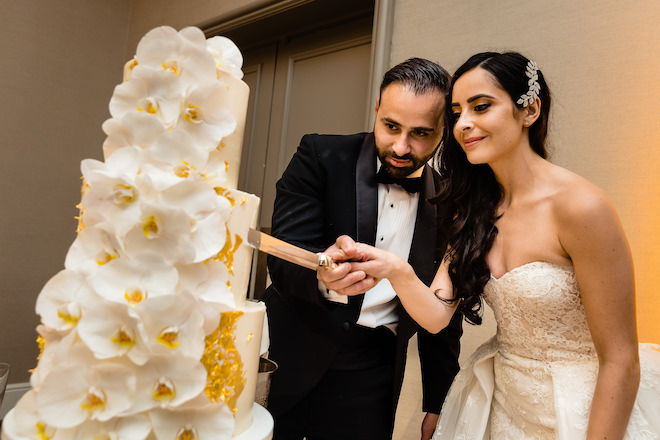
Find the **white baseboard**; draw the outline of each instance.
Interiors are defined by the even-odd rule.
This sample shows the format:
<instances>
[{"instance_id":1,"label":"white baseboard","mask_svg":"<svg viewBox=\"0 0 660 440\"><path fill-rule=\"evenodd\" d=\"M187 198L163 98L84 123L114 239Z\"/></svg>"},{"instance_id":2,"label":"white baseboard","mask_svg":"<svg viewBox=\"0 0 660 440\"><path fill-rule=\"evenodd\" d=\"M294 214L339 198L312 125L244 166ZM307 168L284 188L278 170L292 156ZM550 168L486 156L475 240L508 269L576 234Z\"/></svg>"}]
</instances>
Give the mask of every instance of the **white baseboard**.
<instances>
[{"instance_id":1,"label":"white baseboard","mask_svg":"<svg viewBox=\"0 0 660 440\"><path fill-rule=\"evenodd\" d=\"M7 413L15 406L18 401L25 393L31 389L30 382L22 383L11 384L7 385L6 389L0 410L0 420L2 420Z\"/></svg>"}]
</instances>

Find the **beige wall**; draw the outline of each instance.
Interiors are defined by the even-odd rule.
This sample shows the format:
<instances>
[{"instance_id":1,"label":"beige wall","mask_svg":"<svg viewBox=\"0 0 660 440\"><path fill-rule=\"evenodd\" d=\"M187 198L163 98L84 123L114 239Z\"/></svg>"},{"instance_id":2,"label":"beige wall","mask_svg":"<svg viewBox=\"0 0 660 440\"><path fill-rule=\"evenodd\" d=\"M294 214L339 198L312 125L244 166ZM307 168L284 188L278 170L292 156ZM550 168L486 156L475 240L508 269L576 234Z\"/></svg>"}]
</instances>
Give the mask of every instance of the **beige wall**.
<instances>
[{"instance_id":1,"label":"beige wall","mask_svg":"<svg viewBox=\"0 0 660 440\"><path fill-rule=\"evenodd\" d=\"M126 55L130 58L134 53L138 43L142 36L152 28L165 25L171 26L178 30L186 26L194 25L202 28L228 18L232 18L275 3L300 3L299 0L176 0L158 0L158 5L154 8L154 0L133 0L130 22Z\"/></svg>"},{"instance_id":2,"label":"beige wall","mask_svg":"<svg viewBox=\"0 0 660 440\"><path fill-rule=\"evenodd\" d=\"M534 59L542 70L553 92L553 117L550 129L551 148L553 161L582 175L599 185L610 195L618 210L632 248L636 267L638 326L641 341L660 342L660 255L660 113L658 105L660 101L660 35L657 30L660 19L660 2L651 0L624 2L617 0L555 0L550 2L539 0L474 0L466 2L443 0L397 0L392 51L392 64L414 55L435 59L453 72L471 54L487 50L518 50Z\"/></svg>"},{"instance_id":3,"label":"beige wall","mask_svg":"<svg viewBox=\"0 0 660 440\"><path fill-rule=\"evenodd\" d=\"M63 268L65 253L75 237L77 204L80 200L80 160L87 157L100 158L104 135L101 129L102 122L109 117L108 104L114 86L121 80L131 0L61 0L56 2L3 2L0 18L0 77L0 119L2 126L0 133L0 180L3 189L0 193L0 279L2 283L0 294L0 361L11 363L10 384L28 381L28 369L35 367L38 350L35 341L38 318L34 312L36 297L47 280Z\"/></svg>"}]
</instances>

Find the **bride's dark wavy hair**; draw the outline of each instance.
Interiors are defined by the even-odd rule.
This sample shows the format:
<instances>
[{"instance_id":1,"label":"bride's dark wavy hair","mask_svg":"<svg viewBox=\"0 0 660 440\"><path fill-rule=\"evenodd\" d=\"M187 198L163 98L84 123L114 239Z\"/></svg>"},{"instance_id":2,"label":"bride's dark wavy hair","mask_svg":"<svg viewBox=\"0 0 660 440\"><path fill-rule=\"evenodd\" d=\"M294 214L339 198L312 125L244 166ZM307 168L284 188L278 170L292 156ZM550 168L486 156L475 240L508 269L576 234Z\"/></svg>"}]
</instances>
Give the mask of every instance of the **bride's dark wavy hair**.
<instances>
[{"instance_id":1,"label":"bride's dark wavy hair","mask_svg":"<svg viewBox=\"0 0 660 440\"><path fill-rule=\"evenodd\" d=\"M449 273L453 284L455 300L462 299L459 308L469 323L481 325L483 311L482 298L483 289L490 278L490 272L486 262L486 257L491 248L498 231L495 225L497 218L497 209L502 200L503 192L490 167L485 164L472 165L453 135L455 119L452 115L451 106L454 84L465 73L477 67L484 69L493 77L498 86L509 94L515 107L521 109L522 105L517 103L518 99L529 91L526 70L529 60L521 54L513 52L502 53L486 52L471 56L453 75L445 115L446 129L444 146L439 156L437 165L443 179L441 189L433 201L439 204L442 232L447 235L450 254ZM549 90L542 73L538 70L538 81L540 88L541 111L539 117L528 129L529 139L532 149L543 158L547 157L545 143L548 127L551 100Z\"/></svg>"}]
</instances>

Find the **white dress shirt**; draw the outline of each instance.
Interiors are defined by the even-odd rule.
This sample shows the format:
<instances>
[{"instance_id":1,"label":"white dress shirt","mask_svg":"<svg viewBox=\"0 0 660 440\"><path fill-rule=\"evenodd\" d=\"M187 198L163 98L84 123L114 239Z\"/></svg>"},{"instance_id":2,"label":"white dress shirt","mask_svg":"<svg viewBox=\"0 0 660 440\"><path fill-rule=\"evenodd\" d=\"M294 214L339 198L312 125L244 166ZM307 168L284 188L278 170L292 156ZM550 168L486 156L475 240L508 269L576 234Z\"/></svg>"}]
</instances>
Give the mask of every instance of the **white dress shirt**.
<instances>
[{"instance_id":1,"label":"white dress shirt","mask_svg":"<svg viewBox=\"0 0 660 440\"><path fill-rule=\"evenodd\" d=\"M389 251L408 261L415 226L419 197L419 193L411 194L398 185L378 184L378 215L375 247ZM394 290L387 279L383 279L375 286L366 292L359 317L357 323L363 326L374 328L382 325L388 327L395 333L399 318L396 312L396 308L399 303ZM319 287L326 298L334 301L346 303L347 297L327 290L321 282ZM422 167L409 177L418 177L422 175L423 168Z\"/></svg>"}]
</instances>

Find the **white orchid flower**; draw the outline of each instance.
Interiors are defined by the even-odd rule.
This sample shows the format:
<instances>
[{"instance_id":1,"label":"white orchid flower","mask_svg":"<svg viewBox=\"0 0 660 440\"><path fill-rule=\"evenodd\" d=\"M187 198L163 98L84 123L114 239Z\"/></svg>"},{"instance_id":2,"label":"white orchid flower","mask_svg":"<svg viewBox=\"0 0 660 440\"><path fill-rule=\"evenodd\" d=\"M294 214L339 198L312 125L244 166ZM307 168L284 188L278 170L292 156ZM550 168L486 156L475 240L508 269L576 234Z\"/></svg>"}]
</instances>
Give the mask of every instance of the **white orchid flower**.
<instances>
[{"instance_id":1,"label":"white orchid flower","mask_svg":"<svg viewBox=\"0 0 660 440\"><path fill-rule=\"evenodd\" d=\"M37 366L30 377L30 384L33 390L38 391L43 381L48 375L53 368L56 368L55 362L66 357L70 351L74 343L81 343L78 338L77 332L75 328L68 332L63 332L54 330L42 324L37 327L37 331L40 336L41 353L39 357L39 362Z\"/></svg>"},{"instance_id":2,"label":"white orchid flower","mask_svg":"<svg viewBox=\"0 0 660 440\"><path fill-rule=\"evenodd\" d=\"M22 396L15 406L13 411L9 412L3 420L3 430L8 436L8 438L21 440L46 439L51 440L68 438L60 434L58 428L49 425L40 417L37 402L35 391L31 390Z\"/></svg>"},{"instance_id":3,"label":"white orchid flower","mask_svg":"<svg viewBox=\"0 0 660 440\"><path fill-rule=\"evenodd\" d=\"M183 131L172 130L167 132L156 141L149 151L151 162L145 165L142 171L149 179L154 189L159 191L176 184L185 179L204 180L205 176L202 173L208 158L208 152L195 147L194 143L189 134Z\"/></svg>"},{"instance_id":4,"label":"white orchid flower","mask_svg":"<svg viewBox=\"0 0 660 440\"><path fill-rule=\"evenodd\" d=\"M37 299L36 306L36 311L41 317L43 323L50 328L55 330L66 331L76 326L81 318L83 309L82 303L93 294L85 278L75 271L64 269L50 279L43 288Z\"/></svg>"},{"instance_id":5,"label":"white orchid flower","mask_svg":"<svg viewBox=\"0 0 660 440\"><path fill-rule=\"evenodd\" d=\"M191 294L183 292L175 295L148 298L135 306L134 310L138 315L147 334L147 343L152 354L168 356L175 352L177 356L185 356L197 359L201 359L205 344L205 335L203 329L203 316L198 302Z\"/></svg>"},{"instance_id":6,"label":"white orchid flower","mask_svg":"<svg viewBox=\"0 0 660 440\"><path fill-rule=\"evenodd\" d=\"M216 191L204 183L190 180L186 180L161 192L159 199L163 205L182 208L187 212L191 221L190 233L188 237L189 245L194 249L194 255L191 262L200 262L215 256L225 245L226 233L225 223L231 214L231 204L225 197L218 197Z\"/></svg>"},{"instance_id":7,"label":"white orchid flower","mask_svg":"<svg viewBox=\"0 0 660 440\"><path fill-rule=\"evenodd\" d=\"M174 294L178 279L178 274L176 268L166 263L160 255L145 252L138 254L136 258L129 260L125 258L116 259L109 263L99 270L96 276L91 279L91 284L97 293L104 298L113 302L133 306L145 299L151 297Z\"/></svg>"},{"instance_id":8,"label":"white orchid flower","mask_svg":"<svg viewBox=\"0 0 660 440\"><path fill-rule=\"evenodd\" d=\"M240 51L233 41L226 37L222 36L215 36L206 40L207 49L213 57L216 63L216 67L219 77L221 77L223 73L227 73L241 80L243 76L242 68L243 62L243 58Z\"/></svg>"},{"instance_id":9,"label":"white orchid flower","mask_svg":"<svg viewBox=\"0 0 660 440\"><path fill-rule=\"evenodd\" d=\"M161 296L147 299L136 305L133 309L141 321L147 335L147 342L149 349L153 354L166 356L175 353L179 356L187 356L197 359L201 359L204 348L204 339L205 335L202 327L204 319L198 302L192 294L186 292L182 292L176 295Z\"/></svg>"},{"instance_id":10,"label":"white orchid flower","mask_svg":"<svg viewBox=\"0 0 660 440\"><path fill-rule=\"evenodd\" d=\"M118 237L122 236L138 221L140 213L139 201L148 190L140 187L140 182L137 178L141 152L137 147L127 147L117 151L105 163L90 159L83 160L81 164L82 173L88 186L82 198L82 206L85 210L82 216L85 227L92 226L99 222L108 222L114 226Z\"/></svg>"},{"instance_id":11,"label":"white orchid flower","mask_svg":"<svg viewBox=\"0 0 660 440\"><path fill-rule=\"evenodd\" d=\"M139 319L129 313L130 305L101 300L91 309L86 311L84 318L79 322L78 333L80 337L97 359L107 359L126 355L134 364L143 365L149 358L150 354L146 342L146 333L142 327Z\"/></svg>"},{"instance_id":12,"label":"white orchid flower","mask_svg":"<svg viewBox=\"0 0 660 440\"><path fill-rule=\"evenodd\" d=\"M58 366L45 379L37 396L39 413L47 425L62 428L69 428L77 426L87 419L106 421L119 415L130 407L135 395L136 378L132 369L125 365L113 362L100 362L81 344L73 348L67 357L74 362Z\"/></svg>"},{"instance_id":13,"label":"white orchid flower","mask_svg":"<svg viewBox=\"0 0 660 440\"><path fill-rule=\"evenodd\" d=\"M204 332L207 336L218 328L220 313L237 309L232 291L226 280L230 278L226 265L219 261L209 260L201 263L186 265L178 265L179 281L178 289L183 291L194 292L199 300L204 318Z\"/></svg>"},{"instance_id":14,"label":"white orchid flower","mask_svg":"<svg viewBox=\"0 0 660 440\"><path fill-rule=\"evenodd\" d=\"M151 115L136 110L127 112L121 119L113 118L108 119L103 123L102 128L107 137L103 145L104 158L107 160L117 150L126 147L137 147L144 149L152 145L165 130L162 123Z\"/></svg>"},{"instance_id":15,"label":"white orchid flower","mask_svg":"<svg viewBox=\"0 0 660 440\"><path fill-rule=\"evenodd\" d=\"M87 277L91 277L103 266L113 260L122 256L120 246L114 235L99 227L100 221L93 221L90 223L96 223L79 231L76 238L69 249L65 259L65 268L76 271Z\"/></svg>"},{"instance_id":16,"label":"white orchid flower","mask_svg":"<svg viewBox=\"0 0 660 440\"><path fill-rule=\"evenodd\" d=\"M234 430L234 419L229 408L225 405L214 404L203 408L173 411L164 409L154 409L149 413L157 440L212 439L231 438Z\"/></svg>"},{"instance_id":17,"label":"white orchid flower","mask_svg":"<svg viewBox=\"0 0 660 440\"><path fill-rule=\"evenodd\" d=\"M199 359L182 356L153 356L148 362L137 370L137 392L134 404L130 411L138 413L158 407L171 408L177 407L203 393L207 380L207 372Z\"/></svg>"},{"instance_id":18,"label":"white orchid flower","mask_svg":"<svg viewBox=\"0 0 660 440\"><path fill-rule=\"evenodd\" d=\"M101 422L94 420L87 420L75 428L61 429L58 430L58 435L62 435L62 439L75 440L145 440L151 431L151 427L149 419L146 414L138 414L129 416L114 418L105 422Z\"/></svg>"},{"instance_id":19,"label":"white orchid flower","mask_svg":"<svg viewBox=\"0 0 660 440\"><path fill-rule=\"evenodd\" d=\"M157 118L165 128L169 128L175 123L179 116L181 103L180 98L185 92L184 84L175 76L163 70L139 69L135 68L132 73L131 79L115 87L109 106L112 117L121 119L127 113L137 111Z\"/></svg>"},{"instance_id":20,"label":"white orchid flower","mask_svg":"<svg viewBox=\"0 0 660 440\"><path fill-rule=\"evenodd\" d=\"M236 120L230 111L231 100L226 86L217 81L196 88L190 89L182 100L179 120L176 127L177 130L183 130L191 136L196 146L209 152L217 148L223 138L234 132L236 128Z\"/></svg>"},{"instance_id":21,"label":"white orchid flower","mask_svg":"<svg viewBox=\"0 0 660 440\"><path fill-rule=\"evenodd\" d=\"M137 47L136 53L137 65L134 69L134 72L145 68L164 71L180 79L183 88L193 87L196 85L216 81L215 61L205 50L205 37L201 29L188 28L178 32L169 26L161 26L150 31L142 38Z\"/></svg>"},{"instance_id":22,"label":"white orchid flower","mask_svg":"<svg viewBox=\"0 0 660 440\"><path fill-rule=\"evenodd\" d=\"M138 220L131 225L131 229L121 238L122 248L132 260L138 253L147 251L160 254L167 263L179 262L184 263L192 263L203 261L216 255L224 247L226 235L225 221L230 216L231 204L224 198L218 197L216 191L204 183L191 180L184 180L160 192L156 201L140 203L140 215ZM149 182L154 176L144 174L143 178ZM122 226L113 224L112 227L122 228Z\"/></svg>"},{"instance_id":23,"label":"white orchid flower","mask_svg":"<svg viewBox=\"0 0 660 440\"><path fill-rule=\"evenodd\" d=\"M226 155L221 152L222 147L219 147L209 153L205 168L202 171L207 183L211 186L216 187L224 187L227 182L229 168L229 164L226 159Z\"/></svg>"},{"instance_id":24,"label":"white orchid flower","mask_svg":"<svg viewBox=\"0 0 660 440\"><path fill-rule=\"evenodd\" d=\"M195 250L190 240L193 218L182 208L171 208L154 203L143 202L139 205L141 209L139 219L131 228L121 240L121 244L125 253L132 259L136 259L140 253L147 252L160 254L166 262L171 263L178 261L191 262L195 256Z\"/></svg>"}]
</instances>

